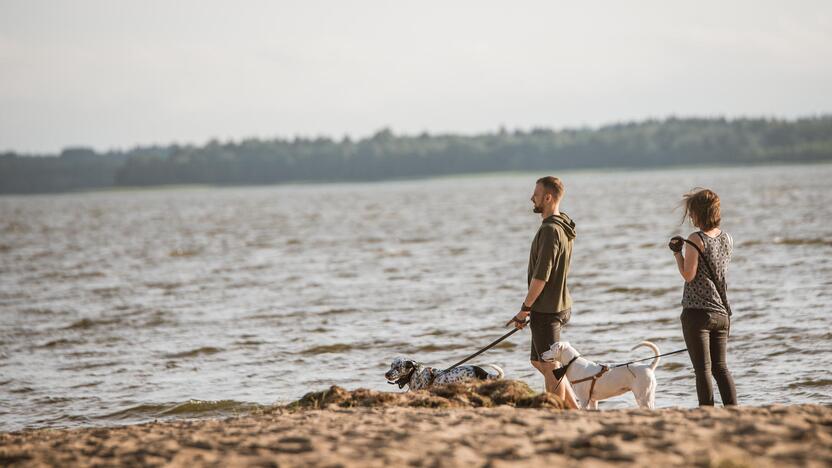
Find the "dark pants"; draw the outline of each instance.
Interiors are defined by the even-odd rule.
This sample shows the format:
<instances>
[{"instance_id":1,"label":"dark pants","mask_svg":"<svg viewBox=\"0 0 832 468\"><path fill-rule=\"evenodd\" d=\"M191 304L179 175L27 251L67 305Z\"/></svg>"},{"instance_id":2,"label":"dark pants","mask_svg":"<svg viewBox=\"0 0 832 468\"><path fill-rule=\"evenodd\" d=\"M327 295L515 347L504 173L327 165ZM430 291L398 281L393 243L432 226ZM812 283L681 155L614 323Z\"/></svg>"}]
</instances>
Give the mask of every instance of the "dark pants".
<instances>
[{"instance_id":1,"label":"dark pants","mask_svg":"<svg viewBox=\"0 0 832 468\"><path fill-rule=\"evenodd\" d=\"M549 350L552 344L559 341L562 328L566 325L571 317L571 309L567 309L563 311L555 313L541 313L532 311L530 314L531 345L530 354L530 361L543 361L541 354Z\"/></svg>"},{"instance_id":2,"label":"dark pants","mask_svg":"<svg viewBox=\"0 0 832 468\"><path fill-rule=\"evenodd\" d=\"M684 308L681 317L684 338L695 372L697 393L700 406L714 406L714 398L711 375L715 378L724 405L737 405L736 391L733 379L727 367L727 341L729 333L730 321L728 316L704 310Z\"/></svg>"}]
</instances>

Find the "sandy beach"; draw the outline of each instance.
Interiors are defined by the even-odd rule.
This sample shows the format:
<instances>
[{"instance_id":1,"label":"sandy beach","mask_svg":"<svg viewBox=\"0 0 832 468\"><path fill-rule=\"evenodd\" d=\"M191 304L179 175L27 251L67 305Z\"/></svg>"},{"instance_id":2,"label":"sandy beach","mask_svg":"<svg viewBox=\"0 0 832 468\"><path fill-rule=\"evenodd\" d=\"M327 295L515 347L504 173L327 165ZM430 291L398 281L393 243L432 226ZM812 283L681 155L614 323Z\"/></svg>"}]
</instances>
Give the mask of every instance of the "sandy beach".
<instances>
[{"instance_id":1,"label":"sandy beach","mask_svg":"<svg viewBox=\"0 0 832 468\"><path fill-rule=\"evenodd\" d=\"M162 421L132 426L72 429L45 429L0 434L0 466L113 466L117 465L182 466L547 466L603 466L620 464L644 466L830 466L832 462L832 406L808 405L694 409L620 410L585 412L558 409L559 402L547 396L523 394L528 387L511 383L510 388L456 389L406 394L358 390L351 393L337 387L309 396L291 405L277 406L250 415L223 419Z\"/></svg>"}]
</instances>

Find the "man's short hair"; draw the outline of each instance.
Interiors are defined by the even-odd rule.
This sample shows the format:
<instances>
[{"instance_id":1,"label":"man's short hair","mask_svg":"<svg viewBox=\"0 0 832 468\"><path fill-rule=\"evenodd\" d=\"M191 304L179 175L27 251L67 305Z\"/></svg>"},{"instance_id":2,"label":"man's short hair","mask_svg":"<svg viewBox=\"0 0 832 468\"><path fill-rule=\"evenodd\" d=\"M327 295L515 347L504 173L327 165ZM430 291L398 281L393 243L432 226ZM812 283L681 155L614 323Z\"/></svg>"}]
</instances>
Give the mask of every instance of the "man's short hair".
<instances>
[{"instance_id":1,"label":"man's short hair","mask_svg":"<svg viewBox=\"0 0 832 468\"><path fill-rule=\"evenodd\" d=\"M564 186L562 182L559 178L551 176L547 176L541 178L536 181L536 183L541 185L544 189L551 193L555 201L561 200L565 192Z\"/></svg>"}]
</instances>

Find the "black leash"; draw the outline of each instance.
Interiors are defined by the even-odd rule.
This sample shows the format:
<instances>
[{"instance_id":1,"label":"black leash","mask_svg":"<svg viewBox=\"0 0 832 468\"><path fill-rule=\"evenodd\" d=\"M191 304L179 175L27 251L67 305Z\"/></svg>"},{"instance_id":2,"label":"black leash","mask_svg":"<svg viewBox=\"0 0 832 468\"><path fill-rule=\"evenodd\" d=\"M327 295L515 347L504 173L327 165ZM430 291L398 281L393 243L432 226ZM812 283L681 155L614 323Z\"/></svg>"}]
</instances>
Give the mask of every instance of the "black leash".
<instances>
[{"instance_id":1,"label":"black leash","mask_svg":"<svg viewBox=\"0 0 832 468\"><path fill-rule=\"evenodd\" d=\"M470 360L488 350L501 342L506 339L513 334L522 329L523 328L516 328L512 330L478 351L437 374L436 377L443 374L448 372ZM524 325L528 323L527 320Z\"/></svg>"},{"instance_id":2,"label":"black leash","mask_svg":"<svg viewBox=\"0 0 832 468\"><path fill-rule=\"evenodd\" d=\"M620 364L613 365L607 366L610 368L615 368L627 366L634 363L648 360L675 354L685 352L687 351L687 348L670 352L645 358L635 360Z\"/></svg>"}]
</instances>

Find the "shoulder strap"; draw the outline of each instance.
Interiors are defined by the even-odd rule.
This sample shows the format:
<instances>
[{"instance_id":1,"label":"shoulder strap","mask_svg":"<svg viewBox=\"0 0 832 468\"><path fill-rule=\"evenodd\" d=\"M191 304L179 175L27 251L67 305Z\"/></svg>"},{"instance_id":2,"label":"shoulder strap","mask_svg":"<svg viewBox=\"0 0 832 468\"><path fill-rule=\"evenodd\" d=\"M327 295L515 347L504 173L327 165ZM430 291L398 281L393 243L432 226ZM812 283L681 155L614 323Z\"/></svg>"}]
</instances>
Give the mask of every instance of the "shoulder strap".
<instances>
[{"instance_id":1,"label":"shoulder strap","mask_svg":"<svg viewBox=\"0 0 832 468\"><path fill-rule=\"evenodd\" d=\"M714 285L720 297L720 299L730 318L732 311L727 300L724 281L718 281L717 277L712 269L708 258L703 251L692 241L685 239L683 240L692 246L698 252L700 259L699 264L702 264L706 268L709 278ZM705 241L702 237L702 232L697 232L704 245L705 245Z\"/></svg>"}]
</instances>

